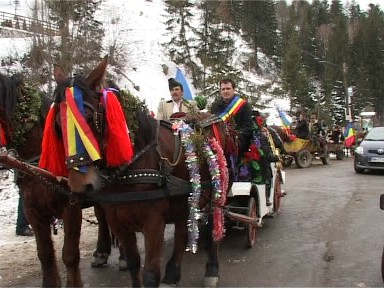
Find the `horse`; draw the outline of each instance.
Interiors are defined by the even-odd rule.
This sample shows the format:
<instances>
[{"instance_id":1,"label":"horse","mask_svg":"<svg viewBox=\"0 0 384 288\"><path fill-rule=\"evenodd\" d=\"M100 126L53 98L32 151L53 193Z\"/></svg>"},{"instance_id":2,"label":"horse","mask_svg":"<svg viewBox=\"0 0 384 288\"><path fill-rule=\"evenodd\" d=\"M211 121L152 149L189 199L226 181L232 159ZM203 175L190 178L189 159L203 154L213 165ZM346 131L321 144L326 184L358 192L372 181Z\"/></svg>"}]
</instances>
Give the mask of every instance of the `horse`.
<instances>
[{"instance_id":1,"label":"horse","mask_svg":"<svg viewBox=\"0 0 384 288\"><path fill-rule=\"evenodd\" d=\"M79 267L80 256L79 249L80 230L82 221L82 208L91 207L93 203L75 202L69 196L69 192L59 190L52 184L37 177L22 174L17 176L17 184L21 192L19 197L23 197L25 214L35 233L38 257L41 263L42 275L42 287L58 287L62 285L58 269L51 233L51 222L53 217L62 218L65 226L64 233L64 243L62 256L67 272L67 286L74 287L82 286L82 282ZM4 133L2 145L15 150L19 157L29 163L37 162L41 153L41 144L45 119L52 100L37 91L16 75L10 77L0 74L0 125ZM100 266L105 264L111 251L111 240L110 233L103 210L96 205L95 212L99 225L97 246L94 256L93 266Z\"/></svg>"},{"instance_id":2,"label":"horse","mask_svg":"<svg viewBox=\"0 0 384 288\"><path fill-rule=\"evenodd\" d=\"M198 215L194 209L208 206L208 231L212 232L215 204L210 184L204 189L204 183L212 181L207 165L202 165L200 171L202 187L200 200L191 193L191 181L193 181L192 190L198 186L198 177L195 170L198 164L192 152L184 153L183 150L189 150L175 133L173 124L154 119L144 107L138 107L133 118L137 120L138 129L133 143L135 152L131 155L130 139L126 138L127 130L124 118L110 119L108 112L120 110L106 103L106 94L99 92L106 73L107 61L105 57L86 79L79 76L66 79L57 85L54 93L56 106L52 108L55 114L54 126L59 127L59 131L44 132L44 136L52 141L51 145L62 146L68 151L55 161L68 168L68 185L74 195L90 194L99 199L105 211L110 228L118 240L127 256L127 260L133 286L159 286L161 277L160 268L160 261L163 242L165 225L173 222L175 226L173 253L166 266L162 284L176 285L181 277L181 265L187 239L191 250L195 252L198 233L196 222ZM78 155L69 155L68 128L68 108L79 116L76 121L81 124L84 132L92 146L86 148L87 153ZM219 241L211 233L207 233L207 243L208 259L205 272L205 286L217 286L219 272L218 251ZM143 273L141 273L140 255L137 245L136 232L144 233L145 256ZM79 114L76 109L66 104L65 100L79 92L84 112ZM115 99L113 95L107 94L110 100ZM101 147L100 154L96 153L98 147ZM223 131L218 124L221 136ZM191 180L188 168L193 176ZM197 206L190 206L189 202ZM108 150L113 148L119 151ZM121 155L126 156L120 160Z\"/></svg>"},{"instance_id":3,"label":"horse","mask_svg":"<svg viewBox=\"0 0 384 288\"><path fill-rule=\"evenodd\" d=\"M269 125L271 126L267 126L267 128L270 132L272 136L273 141L275 144L276 148L278 148L281 154L281 159L284 166L287 167L291 166L291 165L293 161L294 160L292 156L287 153L284 147L284 143L290 143L293 141L290 136L285 129L280 126L274 125Z\"/></svg>"}]
</instances>

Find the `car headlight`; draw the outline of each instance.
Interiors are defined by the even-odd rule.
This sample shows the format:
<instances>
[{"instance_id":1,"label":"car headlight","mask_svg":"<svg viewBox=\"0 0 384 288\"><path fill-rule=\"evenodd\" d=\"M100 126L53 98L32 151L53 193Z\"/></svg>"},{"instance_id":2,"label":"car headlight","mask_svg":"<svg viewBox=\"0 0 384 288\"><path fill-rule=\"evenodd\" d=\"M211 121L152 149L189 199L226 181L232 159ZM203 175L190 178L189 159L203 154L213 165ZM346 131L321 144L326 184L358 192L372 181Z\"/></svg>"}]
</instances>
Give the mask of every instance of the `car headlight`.
<instances>
[{"instance_id":1,"label":"car headlight","mask_svg":"<svg viewBox=\"0 0 384 288\"><path fill-rule=\"evenodd\" d=\"M358 154L363 154L364 150L363 147L360 146L356 148L355 152Z\"/></svg>"}]
</instances>

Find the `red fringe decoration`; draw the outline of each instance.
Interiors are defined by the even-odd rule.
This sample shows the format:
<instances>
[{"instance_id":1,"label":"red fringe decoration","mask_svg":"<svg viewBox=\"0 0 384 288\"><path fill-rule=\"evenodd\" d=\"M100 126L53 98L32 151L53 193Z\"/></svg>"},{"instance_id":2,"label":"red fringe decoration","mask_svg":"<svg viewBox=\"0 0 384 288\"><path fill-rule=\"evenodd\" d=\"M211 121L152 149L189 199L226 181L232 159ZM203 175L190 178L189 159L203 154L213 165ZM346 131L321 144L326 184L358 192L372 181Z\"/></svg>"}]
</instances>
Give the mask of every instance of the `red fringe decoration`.
<instances>
[{"instance_id":1,"label":"red fringe decoration","mask_svg":"<svg viewBox=\"0 0 384 288\"><path fill-rule=\"evenodd\" d=\"M220 179L222 192L220 198L215 200L215 205L213 213L213 237L214 241L219 241L223 239L225 235L225 229L224 220L223 207L226 203L227 199L227 193L228 189L229 177L226 159L224 155L224 151L219 143L216 139L212 137L209 141L213 151L216 152L216 155L220 172Z\"/></svg>"},{"instance_id":2,"label":"red fringe decoration","mask_svg":"<svg viewBox=\"0 0 384 288\"><path fill-rule=\"evenodd\" d=\"M5 136L5 132L1 123L0 124L0 144L2 147L7 145L7 140Z\"/></svg>"},{"instance_id":3,"label":"red fringe decoration","mask_svg":"<svg viewBox=\"0 0 384 288\"><path fill-rule=\"evenodd\" d=\"M119 166L131 160L134 154L133 147L129 135L129 133L124 113L119 101L116 96L112 91L103 91L108 94L104 98L106 103L104 103L106 111L106 120L107 124L106 135L106 147L105 154L108 167L109 166Z\"/></svg>"},{"instance_id":4,"label":"red fringe decoration","mask_svg":"<svg viewBox=\"0 0 384 288\"><path fill-rule=\"evenodd\" d=\"M68 169L65 163L65 153L63 141L59 139L56 133L55 128L55 118L58 111L58 106L54 105L50 109L48 113L44 130L43 138L42 143L42 152L41 157L39 163L39 167L47 170L57 176L61 176L68 177Z\"/></svg>"}]
</instances>

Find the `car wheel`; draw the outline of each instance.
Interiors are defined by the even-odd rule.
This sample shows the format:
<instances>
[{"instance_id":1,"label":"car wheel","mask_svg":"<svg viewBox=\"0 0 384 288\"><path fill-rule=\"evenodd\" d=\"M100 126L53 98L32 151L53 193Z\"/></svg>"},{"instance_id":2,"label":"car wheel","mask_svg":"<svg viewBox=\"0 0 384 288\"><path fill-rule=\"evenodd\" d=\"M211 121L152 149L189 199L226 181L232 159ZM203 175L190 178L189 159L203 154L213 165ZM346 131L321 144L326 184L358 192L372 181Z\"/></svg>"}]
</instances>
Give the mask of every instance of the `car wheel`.
<instances>
[{"instance_id":1,"label":"car wheel","mask_svg":"<svg viewBox=\"0 0 384 288\"><path fill-rule=\"evenodd\" d=\"M365 171L363 170L365 169L357 167L355 162L354 164L354 169L357 174L361 174Z\"/></svg>"}]
</instances>

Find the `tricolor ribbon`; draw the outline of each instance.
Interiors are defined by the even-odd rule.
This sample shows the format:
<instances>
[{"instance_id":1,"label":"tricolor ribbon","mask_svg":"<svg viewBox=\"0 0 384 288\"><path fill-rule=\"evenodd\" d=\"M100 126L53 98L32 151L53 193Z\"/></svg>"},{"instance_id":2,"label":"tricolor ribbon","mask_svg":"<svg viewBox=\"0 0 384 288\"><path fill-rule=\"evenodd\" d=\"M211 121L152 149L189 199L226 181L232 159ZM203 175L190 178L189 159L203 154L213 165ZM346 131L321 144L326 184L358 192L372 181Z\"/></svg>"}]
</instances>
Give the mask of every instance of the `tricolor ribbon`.
<instances>
[{"instance_id":1,"label":"tricolor ribbon","mask_svg":"<svg viewBox=\"0 0 384 288\"><path fill-rule=\"evenodd\" d=\"M246 101L238 96L235 96L226 108L218 117L222 119L225 122L229 120L229 118L236 114L241 107L246 103Z\"/></svg>"},{"instance_id":2,"label":"tricolor ribbon","mask_svg":"<svg viewBox=\"0 0 384 288\"><path fill-rule=\"evenodd\" d=\"M61 117L61 121L66 157L71 158L77 155L84 155L88 154L91 160L94 161L101 159L100 149L96 139L94 136L92 131L84 117L84 109L83 96L81 90L77 87L71 87L66 89L65 96L66 99L60 105ZM86 166L83 166L74 168L82 172L86 171Z\"/></svg>"}]
</instances>

